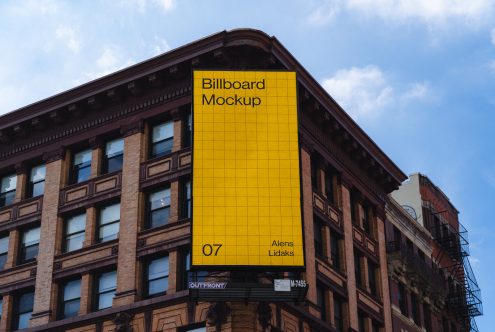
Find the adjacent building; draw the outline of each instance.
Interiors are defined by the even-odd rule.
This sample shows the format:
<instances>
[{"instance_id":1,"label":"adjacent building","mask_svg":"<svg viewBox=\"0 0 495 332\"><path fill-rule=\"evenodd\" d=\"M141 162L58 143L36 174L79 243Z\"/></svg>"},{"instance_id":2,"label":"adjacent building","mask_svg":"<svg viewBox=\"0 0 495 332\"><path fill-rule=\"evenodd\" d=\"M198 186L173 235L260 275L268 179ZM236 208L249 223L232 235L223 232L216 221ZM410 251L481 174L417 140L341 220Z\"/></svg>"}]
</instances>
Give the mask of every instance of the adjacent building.
<instances>
[{"instance_id":1,"label":"adjacent building","mask_svg":"<svg viewBox=\"0 0 495 332\"><path fill-rule=\"evenodd\" d=\"M400 231L414 230L421 234L420 249L442 267L466 256L439 255L441 246L437 233L430 233L438 242L428 243L428 233L403 214L400 206L389 204L388 194L397 189L407 177L352 120L283 46L278 40L259 31L244 29L218 33L120 71L17 110L0 117L0 284L1 306L0 331L188 331L392 331L396 319L390 313L397 310L396 289L409 281L398 275L390 285L387 265L388 211L396 211L399 221L406 218L410 225ZM191 271L191 196L192 96L192 69L291 70L297 73L298 109L303 218L306 267L299 271ZM307 292L295 301L277 301L250 295L250 284L270 286L275 278L305 279L308 284ZM240 283L236 298L203 301L188 290L188 281L220 280ZM445 300L452 315L467 312L455 304L466 294L462 281L453 277L453 288ZM433 290L422 303L425 311L442 307L440 296ZM444 207L434 207L440 229L449 219L441 214ZM239 289L247 295L239 298Z\"/></svg>"},{"instance_id":2,"label":"adjacent building","mask_svg":"<svg viewBox=\"0 0 495 332\"><path fill-rule=\"evenodd\" d=\"M398 190L393 192L387 207L387 218L386 227L393 323L394 331L441 331L445 332L468 331L478 331L474 317L482 314L481 294L468 259L469 251L467 232L458 219L458 212L447 196L424 174L414 173Z\"/></svg>"}]
</instances>

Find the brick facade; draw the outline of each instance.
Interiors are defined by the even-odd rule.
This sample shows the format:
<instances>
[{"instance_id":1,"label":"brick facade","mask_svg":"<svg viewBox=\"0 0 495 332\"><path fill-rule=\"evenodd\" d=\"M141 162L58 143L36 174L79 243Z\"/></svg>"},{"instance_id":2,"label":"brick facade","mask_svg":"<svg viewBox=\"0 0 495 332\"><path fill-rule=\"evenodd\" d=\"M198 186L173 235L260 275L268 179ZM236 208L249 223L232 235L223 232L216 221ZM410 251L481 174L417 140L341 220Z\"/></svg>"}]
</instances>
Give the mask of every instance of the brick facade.
<instances>
[{"instance_id":1,"label":"brick facade","mask_svg":"<svg viewBox=\"0 0 495 332\"><path fill-rule=\"evenodd\" d=\"M3 301L0 331L10 331L20 324L19 297L27 292L35 291L29 331L136 331L186 331L203 327L205 331L322 331L392 331L392 321L386 255L384 210L386 195L406 177L320 87L277 40L257 31L238 30L231 32L223 32L52 98L49 107L42 102L3 117L6 126L24 121L24 125L47 123L24 138L10 139L0 147L0 173L7 175L18 164L27 165L19 168L14 204L0 208L0 235L10 236L5 266L0 273L0 293ZM187 274L191 218L187 215L185 185L191 178L191 152L186 129L191 107L191 69L199 64L202 68L289 69L298 72L298 91L303 221L306 267L301 272L269 271L258 274L244 273L260 283L271 282L266 272L285 278L305 279L309 285L305 299L297 302L259 302L248 299L224 302L192 302L185 284L192 273ZM152 126L172 120L174 133L171 151L160 157L150 157ZM37 198L26 198L29 166L42 158L46 161L45 193ZM170 197L161 200L168 219L159 226L150 227L151 194L169 187ZM116 138L123 138L122 168L104 175L109 157L104 144ZM164 291L152 295L149 269L156 260L168 261L168 269L160 272L168 286ZM79 171L74 159L75 153L91 148L88 177L76 184L70 174ZM30 244L23 243L26 232L40 225L39 249L36 260L22 261ZM77 317L65 317L70 304L68 284L77 281ZM105 208L120 201L120 215L104 212ZM83 225L68 226L69 219L81 215L85 216ZM103 276L110 276L114 270L117 278L103 281ZM109 304L105 301L108 292L114 295ZM2 129L2 137L13 132Z\"/></svg>"}]
</instances>

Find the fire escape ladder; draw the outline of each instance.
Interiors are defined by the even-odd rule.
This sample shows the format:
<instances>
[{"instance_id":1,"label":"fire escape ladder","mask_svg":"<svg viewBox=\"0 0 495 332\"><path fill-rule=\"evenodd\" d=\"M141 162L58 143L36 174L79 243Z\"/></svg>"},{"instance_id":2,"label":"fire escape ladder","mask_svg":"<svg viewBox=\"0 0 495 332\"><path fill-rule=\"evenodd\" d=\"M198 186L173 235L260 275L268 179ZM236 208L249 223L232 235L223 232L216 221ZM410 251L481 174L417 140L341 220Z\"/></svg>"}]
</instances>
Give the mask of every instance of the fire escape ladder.
<instances>
[{"instance_id":1,"label":"fire escape ladder","mask_svg":"<svg viewBox=\"0 0 495 332\"><path fill-rule=\"evenodd\" d=\"M474 317L478 316L482 314L482 309L481 292L479 288L468 258L469 254L469 243L467 230L459 222L459 230L457 230L445 220L441 220L438 216L439 213L433 213L430 209L431 231L434 240L441 248L436 258L438 262L447 254L452 262L451 266L443 267L449 273L448 291L446 301L448 308L453 315L464 328L464 330L474 332L478 331Z\"/></svg>"}]
</instances>

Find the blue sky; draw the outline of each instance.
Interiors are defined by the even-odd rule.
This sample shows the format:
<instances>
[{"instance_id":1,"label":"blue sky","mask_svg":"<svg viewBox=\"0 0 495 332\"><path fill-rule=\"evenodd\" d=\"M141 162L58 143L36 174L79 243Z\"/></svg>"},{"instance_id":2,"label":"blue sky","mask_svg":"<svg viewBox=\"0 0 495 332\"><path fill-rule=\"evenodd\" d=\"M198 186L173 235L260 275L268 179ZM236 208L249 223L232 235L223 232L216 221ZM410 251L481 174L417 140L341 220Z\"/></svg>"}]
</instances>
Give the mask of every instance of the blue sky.
<instances>
[{"instance_id":1,"label":"blue sky","mask_svg":"<svg viewBox=\"0 0 495 332\"><path fill-rule=\"evenodd\" d=\"M272 1L138 0L63 1L40 0L15 1L0 1L0 115L221 30L245 27L260 29L278 38L301 63L395 162L407 174L418 171L425 174L443 189L460 212L461 222L468 228L471 247L471 262L482 292L485 315L477 320L480 331L490 331L495 324L495 287L491 279L495 273L495 231L490 210L495 204L495 93L495 2L488 0L375 0L322 1L314 0Z\"/></svg>"}]
</instances>

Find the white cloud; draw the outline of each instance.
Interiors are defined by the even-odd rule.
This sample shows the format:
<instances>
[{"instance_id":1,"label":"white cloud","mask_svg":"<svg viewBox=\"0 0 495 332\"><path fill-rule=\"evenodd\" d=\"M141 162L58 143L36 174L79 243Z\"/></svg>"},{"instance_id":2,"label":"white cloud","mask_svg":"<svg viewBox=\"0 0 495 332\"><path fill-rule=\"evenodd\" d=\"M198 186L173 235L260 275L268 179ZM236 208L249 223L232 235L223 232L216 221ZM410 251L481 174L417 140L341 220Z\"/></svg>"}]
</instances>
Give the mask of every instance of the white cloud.
<instances>
[{"instance_id":1,"label":"white cloud","mask_svg":"<svg viewBox=\"0 0 495 332\"><path fill-rule=\"evenodd\" d=\"M155 55L156 55L169 51L171 48L167 41L166 40L155 35L154 37L155 43L152 48Z\"/></svg>"},{"instance_id":2,"label":"white cloud","mask_svg":"<svg viewBox=\"0 0 495 332\"><path fill-rule=\"evenodd\" d=\"M407 99L424 99L426 96L428 92L429 84L428 82L423 82L419 83L415 83L409 85L411 86L402 94L402 98Z\"/></svg>"},{"instance_id":3,"label":"white cloud","mask_svg":"<svg viewBox=\"0 0 495 332\"><path fill-rule=\"evenodd\" d=\"M336 72L335 76L323 80L322 85L327 91L354 119L379 117L385 111L394 106L416 100L423 100L428 96L429 90L429 82L414 83L407 85L407 88L403 88L399 85L393 83L389 77L377 66L370 65L362 68L354 67L347 69L342 69Z\"/></svg>"},{"instance_id":4,"label":"white cloud","mask_svg":"<svg viewBox=\"0 0 495 332\"><path fill-rule=\"evenodd\" d=\"M175 4L174 0L154 0L155 4L162 8L165 12L168 12L174 9L175 5Z\"/></svg>"},{"instance_id":5,"label":"white cloud","mask_svg":"<svg viewBox=\"0 0 495 332\"><path fill-rule=\"evenodd\" d=\"M171 12L175 7L175 0L122 0L118 3L122 6L125 7L137 8L138 12L142 13L146 12L149 6L157 7L161 9L165 12Z\"/></svg>"},{"instance_id":6,"label":"white cloud","mask_svg":"<svg viewBox=\"0 0 495 332\"><path fill-rule=\"evenodd\" d=\"M489 23L493 16L494 8L494 2L490 0L385 0L337 0L333 1L324 1L310 16L310 18L314 16L318 17L318 13L331 13L338 12L339 9L358 12L373 17L378 17L388 22L401 23L421 22L430 27L441 27L451 23L462 23L466 26L471 27L476 27L482 24ZM331 12L327 8L332 8Z\"/></svg>"},{"instance_id":7,"label":"white cloud","mask_svg":"<svg viewBox=\"0 0 495 332\"><path fill-rule=\"evenodd\" d=\"M378 112L391 102L393 89L387 83L383 73L377 66L367 66L363 68L352 67L351 69L341 69L331 78L323 80L323 86L331 96L335 98L344 109L356 118L363 116L368 116Z\"/></svg>"},{"instance_id":8,"label":"white cloud","mask_svg":"<svg viewBox=\"0 0 495 332\"><path fill-rule=\"evenodd\" d=\"M330 1L332 2L327 2L317 8L311 14L308 18L308 22L313 25L324 25L330 22L340 11L340 7L339 3L335 1Z\"/></svg>"},{"instance_id":9,"label":"white cloud","mask_svg":"<svg viewBox=\"0 0 495 332\"><path fill-rule=\"evenodd\" d=\"M59 26L56 30L56 37L64 42L66 46L69 50L75 54L79 53L81 48L81 44L78 38L77 38L75 29L72 28L67 26Z\"/></svg>"},{"instance_id":10,"label":"white cloud","mask_svg":"<svg viewBox=\"0 0 495 332\"><path fill-rule=\"evenodd\" d=\"M17 1L11 6L6 9L10 12L10 14L17 16L30 16L34 15L37 16L42 15L53 14L57 12L59 8L57 2L50 0L30 0L28 1Z\"/></svg>"},{"instance_id":11,"label":"white cloud","mask_svg":"<svg viewBox=\"0 0 495 332\"><path fill-rule=\"evenodd\" d=\"M79 84L85 82L89 80L98 78L114 72L131 65L135 63L134 59L124 57L122 52L114 45L104 47L100 55L96 60L97 71L86 72L82 81L77 81L74 83Z\"/></svg>"}]
</instances>

